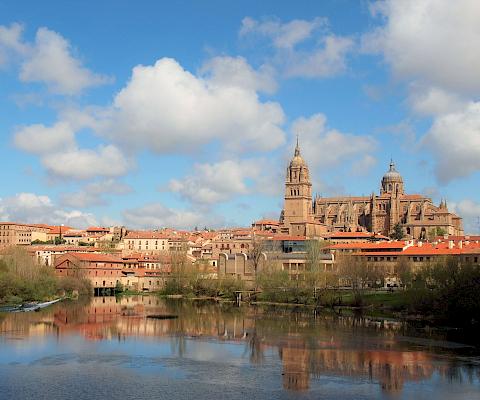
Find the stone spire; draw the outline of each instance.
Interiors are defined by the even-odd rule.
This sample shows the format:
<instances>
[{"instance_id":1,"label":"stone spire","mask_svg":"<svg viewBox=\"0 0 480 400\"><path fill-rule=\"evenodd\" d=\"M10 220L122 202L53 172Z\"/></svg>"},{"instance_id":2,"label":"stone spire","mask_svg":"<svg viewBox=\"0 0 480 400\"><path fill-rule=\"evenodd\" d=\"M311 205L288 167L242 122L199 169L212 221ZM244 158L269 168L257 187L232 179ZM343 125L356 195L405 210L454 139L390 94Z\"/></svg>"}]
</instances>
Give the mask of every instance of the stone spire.
<instances>
[{"instance_id":1,"label":"stone spire","mask_svg":"<svg viewBox=\"0 0 480 400\"><path fill-rule=\"evenodd\" d=\"M296 140L296 145L295 149L294 156L300 156L299 138L299 137L298 133L297 135Z\"/></svg>"}]
</instances>

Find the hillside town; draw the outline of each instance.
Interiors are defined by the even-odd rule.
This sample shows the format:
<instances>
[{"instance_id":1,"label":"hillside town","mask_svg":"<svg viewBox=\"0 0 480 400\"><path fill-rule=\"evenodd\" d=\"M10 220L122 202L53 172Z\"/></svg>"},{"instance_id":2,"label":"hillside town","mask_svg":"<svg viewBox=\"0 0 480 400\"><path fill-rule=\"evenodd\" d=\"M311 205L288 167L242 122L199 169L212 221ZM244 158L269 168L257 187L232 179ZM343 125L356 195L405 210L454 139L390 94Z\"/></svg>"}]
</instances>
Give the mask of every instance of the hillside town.
<instances>
[{"instance_id":1,"label":"hillside town","mask_svg":"<svg viewBox=\"0 0 480 400\"><path fill-rule=\"evenodd\" d=\"M402 286L398 265L408 264L412 270L450 257L464 263L478 263L480 255L480 236L464 235L461 218L449 212L445 199L437 208L430 199L420 195L407 195L404 191L403 179L392 163L382 179L380 196L328 199L312 198L308 166L302 157L297 139L294 155L287 169L285 188L284 208L279 220L263 219L253 222L250 227L238 227L215 230L178 230L166 227L153 230L132 230L124 226L99 227L94 226L83 229L67 226L0 222L0 245L2 249L18 246L25 248L38 265L54 267L56 276L63 277L80 274L88 279L95 291L113 290L120 286L127 290L146 292L161 290L177 266L179 257L205 278L233 277L252 289L257 276L264 269L286 271L290 280L305 280L305 273L313 268L326 272L338 272L340 261L348 256L352 266L358 261L376 272L375 285L390 288ZM312 261L312 244L317 249ZM364 278L364 285L373 285Z\"/></svg>"},{"instance_id":2,"label":"hillside town","mask_svg":"<svg viewBox=\"0 0 480 400\"><path fill-rule=\"evenodd\" d=\"M175 267L179 256L205 277L216 279L228 276L244 282L247 287L254 287L256 276L265 268L286 271L291 280L305 279L305 272L315 267L326 272L338 271L340 259L348 256L367 264L381 276L380 287L399 287L402 283L396 266L407 263L413 269L449 256L461 262L478 263L480 252L480 236L464 235L461 218L448 211L446 200L437 207L425 196L405 194L403 180L392 162L382 179L380 196L328 199L312 198L308 166L302 157L297 139L294 155L288 166L285 184L284 208L278 220L264 219L253 222L250 227L236 227L227 229L186 231L166 227L153 230L132 230L124 226L76 228L68 226L56 226L10 222L0 222L0 246L4 249L14 246L23 246L38 264L53 267L57 276L62 277L80 273L88 278L95 291L114 289L119 286L128 290L147 292L162 289ZM312 264L312 243L319 249Z\"/></svg>"}]
</instances>

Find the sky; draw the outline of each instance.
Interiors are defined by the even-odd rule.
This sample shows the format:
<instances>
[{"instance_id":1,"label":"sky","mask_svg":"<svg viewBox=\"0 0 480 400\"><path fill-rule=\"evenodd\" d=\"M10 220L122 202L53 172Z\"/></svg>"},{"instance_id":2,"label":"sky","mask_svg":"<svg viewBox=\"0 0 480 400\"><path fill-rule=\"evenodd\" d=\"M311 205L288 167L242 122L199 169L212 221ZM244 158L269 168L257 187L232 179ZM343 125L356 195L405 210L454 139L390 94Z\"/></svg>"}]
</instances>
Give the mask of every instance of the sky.
<instances>
[{"instance_id":1,"label":"sky","mask_svg":"<svg viewBox=\"0 0 480 400\"><path fill-rule=\"evenodd\" d=\"M480 4L478 0L296 1L122 1L0 1L0 179L0 220L36 223L64 224L81 228L90 225L125 225L134 229L169 227L182 229L248 226L258 218L278 218L282 207L284 175L298 134L302 153L309 166L314 192L322 196L345 195L368 195L379 192L380 181L392 158L404 179L406 192L427 194L436 204L445 197L450 210L462 215L466 232L478 234L480 210Z\"/></svg>"}]
</instances>

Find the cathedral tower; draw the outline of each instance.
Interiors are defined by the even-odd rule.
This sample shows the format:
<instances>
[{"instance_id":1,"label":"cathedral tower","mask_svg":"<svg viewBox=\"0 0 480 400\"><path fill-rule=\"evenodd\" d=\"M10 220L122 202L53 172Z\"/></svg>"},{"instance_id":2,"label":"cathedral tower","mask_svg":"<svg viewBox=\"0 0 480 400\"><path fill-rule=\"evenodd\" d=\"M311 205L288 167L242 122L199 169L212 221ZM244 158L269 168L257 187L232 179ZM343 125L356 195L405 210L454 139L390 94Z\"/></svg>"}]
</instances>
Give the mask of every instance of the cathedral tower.
<instances>
[{"instance_id":1,"label":"cathedral tower","mask_svg":"<svg viewBox=\"0 0 480 400\"><path fill-rule=\"evenodd\" d=\"M287 169L285 185L285 191L283 217L283 222L285 226L295 225L313 222L311 185L308 166L301 155L297 136L297 143L295 148L294 155ZM307 232L300 232L300 228L290 229L290 233L305 235Z\"/></svg>"}]
</instances>

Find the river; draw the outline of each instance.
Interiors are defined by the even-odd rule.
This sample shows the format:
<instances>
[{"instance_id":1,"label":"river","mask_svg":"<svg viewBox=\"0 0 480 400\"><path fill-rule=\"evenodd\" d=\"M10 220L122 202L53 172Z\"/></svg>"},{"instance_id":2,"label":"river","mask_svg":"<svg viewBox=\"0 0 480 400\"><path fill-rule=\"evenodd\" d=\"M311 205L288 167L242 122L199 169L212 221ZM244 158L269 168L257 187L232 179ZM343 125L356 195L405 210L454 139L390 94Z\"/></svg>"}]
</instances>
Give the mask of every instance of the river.
<instances>
[{"instance_id":1,"label":"river","mask_svg":"<svg viewBox=\"0 0 480 400\"><path fill-rule=\"evenodd\" d=\"M398 321L320 313L304 309L222 305L211 303L160 299L154 296L131 296L122 298L104 297L60 303L39 312L0 314L0 399L219 399L436 399L480 399L480 349L447 339L446 334L435 330L420 329Z\"/></svg>"}]
</instances>

